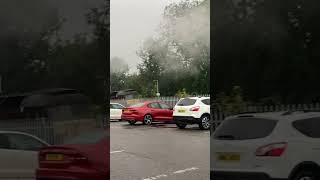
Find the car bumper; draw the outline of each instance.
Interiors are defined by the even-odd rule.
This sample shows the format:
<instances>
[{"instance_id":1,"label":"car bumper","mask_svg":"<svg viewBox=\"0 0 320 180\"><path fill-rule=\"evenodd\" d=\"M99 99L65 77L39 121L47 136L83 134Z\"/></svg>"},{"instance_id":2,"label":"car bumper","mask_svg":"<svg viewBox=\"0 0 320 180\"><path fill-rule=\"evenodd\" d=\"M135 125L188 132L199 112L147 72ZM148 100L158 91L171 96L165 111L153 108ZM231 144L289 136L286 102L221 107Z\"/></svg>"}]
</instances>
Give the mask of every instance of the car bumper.
<instances>
[{"instance_id":1,"label":"car bumper","mask_svg":"<svg viewBox=\"0 0 320 180\"><path fill-rule=\"evenodd\" d=\"M143 121L143 117L142 117L138 115L122 115L121 118L121 120L126 121Z\"/></svg>"},{"instance_id":2,"label":"car bumper","mask_svg":"<svg viewBox=\"0 0 320 180\"><path fill-rule=\"evenodd\" d=\"M121 116L110 116L110 120L121 120Z\"/></svg>"},{"instance_id":3,"label":"car bumper","mask_svg":"<svg viewBox=\"0 0 320 180\"><path fill-rule=\"evenodd\" d=\"M287 180L289 179L277 178L271 178L268 174L260 172L233 172L215 171L211 171L210 174L210 179L213 180Z\"/></svg>"},{"instance_id":4,"label":"car bumper","mask_svg":"<svg viewBox=\"0 0 320 180\"><path fill-rule=\"evenodd\" d=\"M191 116L173 116L173 121L177 123L183 123L192 124L196 124L201 123L201 122L200 118L196 118Z\"/></svg>"},{"instance_id":5,"label":"car bumper","mask_svg":"<svg viewBox=\"0 0 320 180\"><path fill-rule=\"evenodd\" d=\"M36 180L87 180L91 179L98 180L108 180L110 179L109 175L110 177L109 173L105 173L94 170L81 170L77 171L67 170L46 169L41 169L36 171Z\"/></svg>"}]
</instances>

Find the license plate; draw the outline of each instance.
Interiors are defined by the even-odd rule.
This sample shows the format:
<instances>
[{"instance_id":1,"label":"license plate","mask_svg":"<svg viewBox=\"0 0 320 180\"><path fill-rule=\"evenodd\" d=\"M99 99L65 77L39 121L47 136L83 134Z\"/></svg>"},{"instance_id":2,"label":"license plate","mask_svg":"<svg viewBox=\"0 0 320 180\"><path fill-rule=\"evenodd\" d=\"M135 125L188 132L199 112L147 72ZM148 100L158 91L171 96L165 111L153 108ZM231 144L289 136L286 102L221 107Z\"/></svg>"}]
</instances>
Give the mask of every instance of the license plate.
<instances>
[{"instance_id":1,"label":"license plate","mask_svg":"<svg viewBox=\"0 0 320 180\"><path fill-rule=\"evenodd\" d=\"M64 155L62 154L47 154L45 159L48 161L60 161L64 160Z\"/></svg>"},{"instance_id":2,"label":"license plate","mask_svg":"<svg viewBox=\"0 0 320 180\"><path fill-rule=\"evenodd\" d=\"M187 111L183 109L179 109L178 111L179 113L183 113Z\"/></svg>"},{"instance_id":3,"label":"license plate","mask_svg":"<svg viewBox=\"0 0 320 180\"><path fill-rule=\"evenodd\" d=\"M218 160L223 161L229 161L233 162L240 161L240 155L236 153L218 153Z\"/></svg>"}]
</instances>

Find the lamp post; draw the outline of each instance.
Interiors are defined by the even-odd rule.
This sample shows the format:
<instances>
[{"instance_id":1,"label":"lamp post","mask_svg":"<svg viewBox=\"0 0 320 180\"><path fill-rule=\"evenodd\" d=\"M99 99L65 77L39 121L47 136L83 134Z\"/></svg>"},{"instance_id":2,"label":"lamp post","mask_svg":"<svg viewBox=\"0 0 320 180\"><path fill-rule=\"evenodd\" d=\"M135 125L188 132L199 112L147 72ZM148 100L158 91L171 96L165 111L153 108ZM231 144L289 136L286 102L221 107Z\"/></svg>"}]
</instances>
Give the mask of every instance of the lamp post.
<instances>
[{"instance_id":1,"label":"lamp post","mask_svg":"<svg viewBox=\"0 0 320 180\"><path fill-rule=\"evenodd\" d=\"M160 96L159 87L159 81L158 80L154 80L155 83L156 81L156 89L157 91L156 96L159 97Z\"/></svg>"}]
</instances>

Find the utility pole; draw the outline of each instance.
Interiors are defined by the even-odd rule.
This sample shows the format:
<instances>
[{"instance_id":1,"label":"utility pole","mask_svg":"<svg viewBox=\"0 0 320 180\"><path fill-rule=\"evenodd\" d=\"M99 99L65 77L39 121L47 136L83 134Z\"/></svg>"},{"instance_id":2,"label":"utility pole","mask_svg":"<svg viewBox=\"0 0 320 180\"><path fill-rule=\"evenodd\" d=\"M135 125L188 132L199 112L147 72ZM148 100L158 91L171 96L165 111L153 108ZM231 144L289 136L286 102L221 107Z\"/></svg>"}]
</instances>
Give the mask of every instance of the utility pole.
<instances>
[{"instance_id":1,"label":"utility pole","mask_svg":"<svg viewBox=\"0 0 320 180\"><path fill-rule=\"evenodd\" d=\"M160 96L159 87L159 81L158 80L154 80L155 83L156 81L156 87L157 93L156 94L158 98Z\"/></svg>"}]
</instances>

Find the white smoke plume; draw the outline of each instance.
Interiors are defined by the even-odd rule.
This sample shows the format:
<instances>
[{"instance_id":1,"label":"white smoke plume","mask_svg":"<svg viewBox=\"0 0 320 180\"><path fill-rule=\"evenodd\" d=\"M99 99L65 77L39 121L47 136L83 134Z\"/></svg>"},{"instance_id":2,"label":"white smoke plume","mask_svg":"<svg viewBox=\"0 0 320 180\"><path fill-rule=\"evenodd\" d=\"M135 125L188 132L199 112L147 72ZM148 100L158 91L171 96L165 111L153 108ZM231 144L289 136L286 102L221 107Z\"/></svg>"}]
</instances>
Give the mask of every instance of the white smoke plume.
<instances>
[{"instance_id":1,"label":"white smoke plume","mask_svg":"<svg viewBox=\"0 0 320 180\"><path fill-rule=\"evenodd\" d=\"M123 73L128 72L129 68L128 65L125 60L119 57L112 57L110 65L110 73Z\"/></svg>"},{"instance_id":2,"label":"white smoke plume","mask_svg":"<svg viewBox=\"0 0 320 180\"><path fill-rule=\"evenodd\" d=\"M160 25L160 32L158 37L154 37L153 40L147 39L143 45L143 49L151 49L161 56L158 57L165 66L167 71L179 71L188 68L191 73L199 73L200 70L192 67L196 61L201 61L205 60L208 64L210 60L210 0L204 0L198 1L194 0L192 1L187 1L194 5L188 7L184 7L184 11L180 12L183 6L184 2L174 3L168 6L165 11L163 20Z\"/></svg>"}]
</instances>

